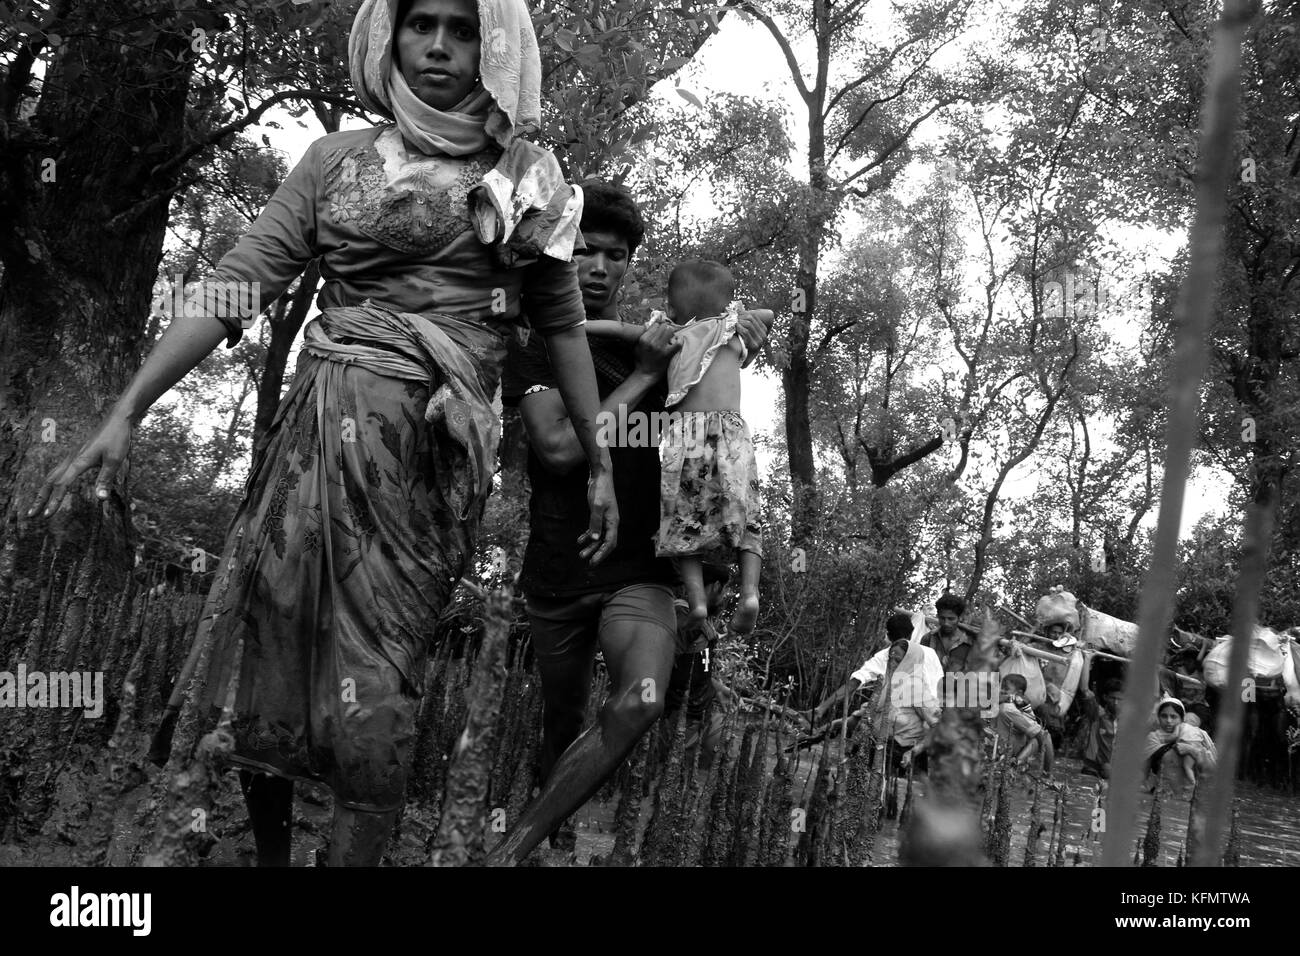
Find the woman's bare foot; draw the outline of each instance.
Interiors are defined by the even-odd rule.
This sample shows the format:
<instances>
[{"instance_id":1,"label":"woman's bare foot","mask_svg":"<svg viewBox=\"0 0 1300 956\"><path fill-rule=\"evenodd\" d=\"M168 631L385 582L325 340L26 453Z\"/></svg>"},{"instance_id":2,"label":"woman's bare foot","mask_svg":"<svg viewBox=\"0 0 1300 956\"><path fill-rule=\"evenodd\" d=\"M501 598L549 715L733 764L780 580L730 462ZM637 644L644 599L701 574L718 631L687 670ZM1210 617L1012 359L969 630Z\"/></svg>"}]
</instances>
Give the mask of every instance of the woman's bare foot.
<instances>
[{"instance_id":1,"label":"woman's bare foot","mask_svg":"<svg viewBox=\"0 0 1300 956\"><path fill-rule=\"evenodd\" d=\"M731 617L730 629L739 634L747 634L751 632L755 625L759 607L759 599L757 594L742 594L735 614Z\"/></svg>"}]
</instances>

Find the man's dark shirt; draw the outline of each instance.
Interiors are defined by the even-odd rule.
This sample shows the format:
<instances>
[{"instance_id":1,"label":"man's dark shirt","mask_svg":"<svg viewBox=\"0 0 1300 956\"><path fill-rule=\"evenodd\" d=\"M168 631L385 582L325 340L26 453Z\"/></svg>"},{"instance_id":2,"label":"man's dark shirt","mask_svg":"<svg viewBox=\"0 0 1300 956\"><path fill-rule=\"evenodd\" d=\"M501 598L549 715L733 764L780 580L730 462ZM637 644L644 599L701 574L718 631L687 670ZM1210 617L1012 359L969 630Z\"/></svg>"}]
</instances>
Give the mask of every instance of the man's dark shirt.
<instances>
[{"instance_id":1,"label":"man's dark shirt","mask_svg":"<svg viewBox=\"0 0 1300 956\"><path fill-rule=\"evenodd\" d=\"M595 569L579 556L578 538L589 526L587 491L589 472L583 464L564 475L548 470L529 444L528 473L531 485L529 538L524 557L520 587L528 594L537 597L571 597L646 583L675 585L677 576L669 560L655 557L654 537L659 525L660 473L658 447L610 448L615 491L620 517L617 546ZM523 347L513 338L503 377L503 405L517 407L524 394L535 386L558 388L543 337L534 333ZM602 402L625 378L612 371L610 364L633 368L631 349L619 349L620 363L597 362L597 385ZM636 410L651 414L662 409L667 390L662 383L645 396ZM611 354L617 350L601 344Z\"/></svg>"}]
</instances>

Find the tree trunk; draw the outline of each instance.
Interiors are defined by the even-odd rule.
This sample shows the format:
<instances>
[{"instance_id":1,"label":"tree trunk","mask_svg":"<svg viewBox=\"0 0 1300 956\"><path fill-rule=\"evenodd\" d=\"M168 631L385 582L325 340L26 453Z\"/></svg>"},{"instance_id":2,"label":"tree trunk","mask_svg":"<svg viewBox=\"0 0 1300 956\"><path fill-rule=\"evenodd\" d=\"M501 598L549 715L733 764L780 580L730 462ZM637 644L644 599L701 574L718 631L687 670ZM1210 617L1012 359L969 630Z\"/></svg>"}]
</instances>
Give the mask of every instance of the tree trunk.
<instances>
[{"instance_id":1,"label":"tree trunk","mask_svg":"<svg viewBox=\"0 0 1300 956\"><path fill-rule=\"evenodd\" d=\"M793 498L792 535L795 543L805 542L812 535L818 510L815 468L810 421L810 388L811 376L806 354L808 333L807 318L796 314L791 325L789 367L783 370L782 379L785 402L785 428ZM807 285L801 279L800 288L811 303L813 278Z\"/></svg>"},{"instance_id":2,"label":"tree trunk","mask_svg":"<svg viewBox=\"0 0 1300 956\"><path fill-rule=\"evenodd\" d=\"M966 601L970 605L978 591L986 567L987 551L992 541L993 520L1003 484L1011 472L1030 457L1037 448L1060 400L1068 387L1069 377L1079 354L1079 342L1075 336L1072 353L1062 367L1057 388L1053 391L1047 383L1045 372L1042 384L1045 395L1045 405L1037 420L1033 433L1027 438L1025 447L1002 466L994 483L986 498L982 516L980 537L975 548L975 562L966 592Z\"/></svg>"},{"instance_id":3,"label":"tree trunk","mask_svg":"<svg viewBox=\"0 0 1300 956\"><path fill-rule=\"evenodd\" d=\"M782 374L786 439L793 497L792 534L796 543L806 541L812 534L818 510L815 461L812 441L810 417L811 369L808 352L812 316L816 306L818 257L824 228L814 205L805 222L804 232L799 241L799 265L794 305L804 307L793 309L789 337L789 362ZM819 157L810 148L810 165L819 162ZM820 123L812 125L812 135L819 139Z\"/></svg>"},{"instance_id":4,"label":"tree trunk","mask_svg":"<svg viewBox=\"0 0 1300 956\"><path fill-rule=\"evenodd\" d=\"M262 376L258 385L257 412L254 427L253 443L255 448L269 428L280 402L288 358L292 345L303 325L316 293L320 277L319 261L313 260L306 268L292 297L290 305L282 321L273 322Z\"/></svg>"},{"instance_id":5,"label":"tree trunk","mask_svg":"<svg viewBox=\"0 0 1300 956\"><path fill-rule=\"evenodd\" d=\"M1082 530L1084 519L1084 490L1086 486L1087 473L1091 455L1091 442L1087 422L1087 414L1080 410L1078 417L1082 432L1083 446L1079 461L1077 482L1071 482L1071 536L1072 546L1076 555L1082 546Z\"/></svg>"},{"instance_id":6,"label":"tree trunk","mask_svg":"<svg viewBox=\"0 0 1300 956\"><path fill-rule=\"evenodd\" d=\"M806 98L809 139L808 154L809 186L802 233L798 241L799 260L789 336L789 363L782 376L785 402L785 430L792 489L792 537L796 544L807 541L812 535L820 508L810 421L810 388L812 373L808 352L812 317L816 311L819 255L825 234L829 179L826 168L825 107L831 51L828 3L817 0L813 3L813 31L817 48L817 76Z\"/></svg>"},{"instance_id":7,"label":"tree trunk","mask_svg":"<svg viewBox=\"0 0 1300 956\"><path fill-rule=\"evenodd\" d=\"M1111 825L1106 832L1101 861L1102 866L1127 866L1137 815L1137 795L1142 773L1141 743L1146 731L1160 654L1172 616L1182 507L1199 425L1200 385L1208 360L1210 324L1216 301L1216 286L1220 272L1228 191L1234 168L1234 132L1237 120L1243 36L1252 11L1246 0L1226 0L1218 23L1202 105L1195 215L1189 239L1188 265L1175 304L1175 360L1170 374L1164 479L1158 523L1141 594L1138 619L1139 634L1126 679L1125 707L1121 711L1115 743L1106 816Z\"/></svg>"},{"instance_id":8,"label":"tree trunk","mask_svg":"<svg viewBox=\"0 0 1300 956\"><path fill-rule=\"evenodd\" d=\"M867 449L868 459L871 469L871 480L874 487L883 487L897 474L943 447L944 441L943 436L936 436L900 455L878 459L874 449Z\"/></svg>"},{"instance_id":9,"label":"tree trunk","mask_svg":"<svg viewBox=\"0 0 1300 956\"><path fill-rule=\"evenodd\" d=\"M240 424L244 420L246 402L249 394L254 390L251 375L246 374L241 388L241 392L233 408L226 428L215 456L208 480L207 494L214 494L217 483L234 455L235 444Z\"/></svg>"},{"instance_id":10,"label":"tree trunk","mask_svg":"<svg viewBox=\"0 0 1300 956\"><path fill-rule=\"evenodd\" d=\"M1043 431L1055 405L1055 396L1041 415L1039 426L1027 446L1002 466L994 483L987 495L982 513L980 537L975 546L975 558L965 597L967 604L973 602L981 584L987 561L987 552L993 537L993 523L1002 488L1009 474L1032 455L1038 444Z\"/></svg>"},{"instance_id":11,"label":"tree trunk","mask_svg":"<svg viewBox=\"0 0 1300 956\"><path fill-rule=\"evenodd\" d=\"M254 449L270 427L281 398L289 353L314 300L321 278L319 260L312 260L305 269L292 296L290 307L283 319L272 324L270 341L258 389L257 410L254 426L253 443ZM337 105L329 107L319 100L311 105L326 134L337 132L340 126L341 110Z\"/></svg>"},{"instance_id":12,"label":"tree trunk","mask_svg":"<svg viewBox=\"0 0 1300 956\"><path fill-rule=\"evenodd\" d=\"M83 441L139 366L174 180L157 181L150 170L180 149L192 63L187 37L178 32L161 33L146 46L113 36L111 29L96 25L135 20L136 5L124 0L109 0L77 10L62 26L67 39L46 75L39 104L27 124L6 115L5 154L0 172L0 203L9 227L0 242L5 271L0 286L0 513L21 574L32 571L47 529L45 522L19 519L48 471ZM50 524L70 560L82 554L95 525L104 525L105 558L114 553L125 569L126 496L119 494L105 508L94 505L87 482ZM1 599L12 582L0 581Z\"/></svg>"}]
</instances>

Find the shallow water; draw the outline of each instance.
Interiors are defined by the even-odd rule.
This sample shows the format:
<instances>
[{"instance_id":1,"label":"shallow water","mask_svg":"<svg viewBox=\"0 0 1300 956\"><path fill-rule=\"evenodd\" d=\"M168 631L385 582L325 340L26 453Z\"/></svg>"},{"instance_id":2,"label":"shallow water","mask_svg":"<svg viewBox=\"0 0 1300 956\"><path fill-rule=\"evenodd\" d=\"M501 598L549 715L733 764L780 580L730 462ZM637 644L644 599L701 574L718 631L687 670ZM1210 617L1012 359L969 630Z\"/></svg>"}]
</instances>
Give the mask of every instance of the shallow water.
<instances>
[{"instance_id":1,"label":"shallow water","mask_svg":"<svg viewBox=\"0 0 1300 956\"><path fill-rule=\"evenodd\" d=\"M1237 847L1240 866L1300 866L1300 794L1264 789L1245 781L1237 781L1234 801L1238 825ZM1081 774L1081 760L1063 757L1057 761L1051 778L1067 786L1064 828L1064 866L1097 866L1103 834L1092 832L1092 813L1098 794L1098 779ZM1165 793L1161 803L1161 849L1156 866L1175 866L1185 848L1190 792L1178 794ZM1022 865L1028 837L1032 792L1029 781L1022 777L1018 784L1010 784L1012 832L1009 859L1015 867ZM897 820L886 820L878 838L876 859L883 865L892 865L896 859L899 830ZM1053 792L1044 790L1040 799L1040 820L1048 826L1039 837L1035 865L1045 865L1055 799ZM1135 851L1139 852L1147 829L1152 796L1144 793L1135 834ZM915 799L925 792L925 778L919 774L915 782ZM899 802L901 807L905 784L899 783Z\"/></svg>"},{"instance_id":2,"label":"shallow water","mask_svg":"<svg viewBox=\"0 0 1300 956\"><path fill-rule=\"evenodd\" d=\"M1300 866L1300 793L1260 788L1246 781L1237 781L1234 803L1238 817L1237 847L1240 866ZM1101 850L1100 835L1092 832L1091 823L1098 790L1098 779L1081 774L1081 760L1058 757L1051 779L1066 786L1063 866L1096 866ZM592 857L608 854L613 842L612 821L615 802L604 805L591 801L573 817L578 836L577 862L585 866ZM1165 793L1161 806L1161 850L1156 866L1175 866L1185 846L1190 794ZM1008 865L1022 866L1028 836L1032 793L1025 778L1010 786L1012 831ZM896 866L899 831L898 820L885 820L874 844L876 865ZM820 749L801 753L795 771L794 797L797 806L805 801ZM1040 802L1040 819L1047 827L1038 838L1035 865L1045 867L1055 801L1054 793L1044 789ZM1152 796L1143 794L1134 847L1139 853L1146 831ZM543 865L562 865L560 857L543 849L538 855ZM914 780L914 800L925 794L926 782L923 773ZM897 802L902 806L906 782L899 781ZM644 803L642 823L649 810L649 799ZM773 767L776 761L769 750L769 762Z\"/></svg>"},{"instance_id":3,"label":"shallow water","mask_svg":"<svg viewBox=\"0 0 1300 956\"><path fill-rule=\"evenodd\" d=\"M1300 793L1266 789L1238 780L1235 801L1238 817L1237 847L1241 866L1300 866ZM1060 758L1052 776L1067 785L1064 866L1093 866L1100 852L1099 834L1091 833L1091 820L1097 792L1097 779L1081 775L1078 759ZM246 866L254 863L253 843L235 781L229 779L222 803L225 819L222 839L203 866ZM327 791L300 792L295 811L294 866L312 865L315 849L324 843L331 810ZM592 801L573 817L578 837L577 863L582 866L612 850L615 801L604 804ZM1188 811L1187 795L1168 795L1162 798L1160 866L1174 866L1184 848ZM0 846L0 865L73 865L73 847L47 837L22 846ZM1012 831L1009 859L1014 866L1022 865L1027 838L1032 794L1023 780L1010 786ZM138 862L129 852L143 837L132 824L133 815L126 806L117 821L119 851L112 862L122 866ZM885 820L875 846L876 865L889 866L896 863L899 829L897 820ZM819 751L801 753L795 772L794 796L797 804L806 800L805 786L814 771ZM1035 865L1045 865L1054 799L1046 790L1040 804L1040 818L1048 827L1039 838ZM1140 848L1145 833L1151 797L1144 794L1135 835L1135 848ZM545 866L566 866L569 858L543 847L534 861ZM919 773L914 784L917 799L925 793L925 777ZM643 801L642 824L649 816L651 800ZM899 802L901 807L905 784L899 783Z\"/></svg>"}]
</instances>

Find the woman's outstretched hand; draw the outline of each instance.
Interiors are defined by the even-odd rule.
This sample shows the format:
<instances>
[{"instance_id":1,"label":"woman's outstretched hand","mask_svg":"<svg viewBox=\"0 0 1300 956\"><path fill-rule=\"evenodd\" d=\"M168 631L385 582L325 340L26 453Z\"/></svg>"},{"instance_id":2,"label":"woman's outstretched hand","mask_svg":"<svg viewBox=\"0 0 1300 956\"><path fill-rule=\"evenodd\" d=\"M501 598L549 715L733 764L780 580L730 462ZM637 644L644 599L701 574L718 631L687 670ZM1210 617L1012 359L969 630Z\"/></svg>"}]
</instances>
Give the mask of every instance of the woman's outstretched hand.
<instances>
[{"instance_id":1,"label":"woman's outstretched hand","mask_svg":"<svg viewBox=\"0 0 1300 956\"><path fill-rule=\"evenodd\" d=\"M607 467L591 474L588 486L588 498L590 521L589 528L579 537L580 557L595 566L611 553L617 542L619 515L614 490L612 469Z\"/></svg>"},{"instance_id":2,"label":"woman's outstretched hand","mask_svg":"<svg viewBox=\"0 0 1300 956\"><path fill-rule=\"evenodd\" d=\"M101 500L108 497L114 479L129 452L133 425L124 414L112 411L78 450L66 458L47 475L27 513L29 519L43 509L43 516L47 517L58 510L72 484L84 473L98 465L99 471L96 481L96 497Z\"/></svg>"}]
</instances>

